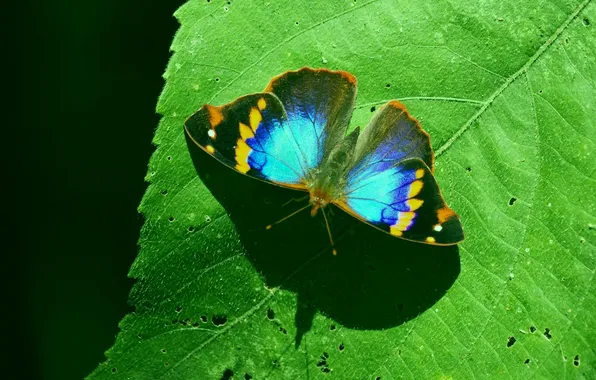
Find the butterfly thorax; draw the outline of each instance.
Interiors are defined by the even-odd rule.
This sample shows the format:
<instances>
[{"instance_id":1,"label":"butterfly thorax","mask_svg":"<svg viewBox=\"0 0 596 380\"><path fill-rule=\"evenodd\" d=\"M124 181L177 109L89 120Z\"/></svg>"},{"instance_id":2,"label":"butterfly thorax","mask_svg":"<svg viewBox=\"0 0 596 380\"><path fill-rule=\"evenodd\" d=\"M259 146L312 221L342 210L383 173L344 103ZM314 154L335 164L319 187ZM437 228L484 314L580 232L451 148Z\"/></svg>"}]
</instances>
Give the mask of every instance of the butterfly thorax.
<instances>
[{"instance_id":1,"label":"butterfly thorax","mask_svg":"<svg viewBox=\"0 0 596 380\"><path fill-rule=\"evenodd\" d=\"M346 176L346 171L352 161L354 149L360 129L356 129L332 149L327 158L323 162L319 168L313 169L309 175L308 186L310 194L311 215L315 216L320 208L325 208L328 204L341 199L344 197L343 189L345 188Z\"/></svg>"}]
</instances>

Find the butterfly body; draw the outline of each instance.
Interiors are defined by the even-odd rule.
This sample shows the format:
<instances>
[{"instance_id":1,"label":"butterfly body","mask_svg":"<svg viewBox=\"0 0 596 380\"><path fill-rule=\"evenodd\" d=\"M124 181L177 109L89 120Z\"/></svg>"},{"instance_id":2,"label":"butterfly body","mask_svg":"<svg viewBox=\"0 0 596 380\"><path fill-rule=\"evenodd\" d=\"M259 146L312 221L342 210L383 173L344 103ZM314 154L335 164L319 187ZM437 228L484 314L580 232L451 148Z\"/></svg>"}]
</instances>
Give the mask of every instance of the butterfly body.
<instances>
[{"instance_id":1,"label":"butterfly body","mask_svg":"<svg viewBox=\"0 0 596 380\"><path fill-rule=\"evenodd\" d=\"M358 128L345 138L330 152L329 157L320 167L312 170L306 180L306 186L310 194L310 202L313 207L310 215L315 216L320 208L327 206L328 204L342 200L344 196L344 191L346 184L346 172L353 157L354 150L359 132Z\"/></svg>"},{"instance_id":2,"label":"butterfly body","mask_svg":"<svg viewBox=\"0 0 596 380\"><path fill-rule=\"evenodd\" d=\"M273 184L310 193L311 216L332 203L357 218L394 236L418 242L437 245L451 245L463 240L463 233L458 215L446 205L433 174L434 158L428 135L400 102L392 101L379 109L367 127L361 133L359 127L346 135L356 96L356 79L347 72L304 68L296 71L289 71L273 79L262 93L247 95L220 107L205 105L185 122L185 128L191 139L204 150L227 165L242 173Z\"/></svg>"}]
</instances>

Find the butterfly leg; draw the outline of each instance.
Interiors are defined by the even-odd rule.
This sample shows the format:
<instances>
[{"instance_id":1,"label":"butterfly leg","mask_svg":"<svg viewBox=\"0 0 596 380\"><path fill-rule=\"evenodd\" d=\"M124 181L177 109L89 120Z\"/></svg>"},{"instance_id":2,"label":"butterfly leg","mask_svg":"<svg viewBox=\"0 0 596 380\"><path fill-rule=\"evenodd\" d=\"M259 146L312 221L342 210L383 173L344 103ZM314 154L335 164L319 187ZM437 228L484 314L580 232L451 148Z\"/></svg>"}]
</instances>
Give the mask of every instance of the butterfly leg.
<instances>
[{"instance_id":1,"label":"butterfly leg","mask_svg":"<svg viewBox=\"0 0 596 380\"><path fill-rule=\"evenodd\" d=\"M305 196L298 198L293 198L289 200L282 205L282 207L284 207L291 203L296 202L296 203L300 203L309 198L309 195L305 195Z\"/></svg>"}]
</instances>

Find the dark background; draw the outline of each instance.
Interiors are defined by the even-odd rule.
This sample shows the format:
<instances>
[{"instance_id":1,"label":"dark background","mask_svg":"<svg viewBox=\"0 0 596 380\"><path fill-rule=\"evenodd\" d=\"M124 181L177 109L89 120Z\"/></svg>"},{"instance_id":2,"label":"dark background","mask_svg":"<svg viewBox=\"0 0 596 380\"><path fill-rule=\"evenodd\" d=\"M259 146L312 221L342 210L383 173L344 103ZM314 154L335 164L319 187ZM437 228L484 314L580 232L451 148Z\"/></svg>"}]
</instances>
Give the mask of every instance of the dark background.
<instances>
[{"instance_id":1,"label":"dark background","mask_svg":"<svg viewBox=\"0 0 596 380\"><path fill-rule=\"evenodd\" d=\"M104 353L114 342L120 320L131 309L126 300L133 281L127 278L127 272L137 253L136 243L142 220L136 209L146 188L144 181L148 160L154 149L150 141L160 120L154 109L164 83L162 76L170 55L169 46L179 25L172 14L184 0L105 0L96 2L67 0L38 2L25 9L5 14L16 25L10 39L17 35L15 49L5 51L10 57L19 56L15 72L5 72L9 80L17 78L18 108L5 110L17 119L18 124L6 123L5 128L16 129L16 141L4 140L4 145L16 149L13 158L17 158L15 185L5 186L15 193L15 198L6 198L8 214L15 217L17 224L16 240L19 271L7 268L18 279L10 283L9 294L18 288L16 325L4 325L8 330L20 334L8 348L17 356L10 367L16 378L80 379L89 374L104 358Z\"/></svg>"}]
</instances>

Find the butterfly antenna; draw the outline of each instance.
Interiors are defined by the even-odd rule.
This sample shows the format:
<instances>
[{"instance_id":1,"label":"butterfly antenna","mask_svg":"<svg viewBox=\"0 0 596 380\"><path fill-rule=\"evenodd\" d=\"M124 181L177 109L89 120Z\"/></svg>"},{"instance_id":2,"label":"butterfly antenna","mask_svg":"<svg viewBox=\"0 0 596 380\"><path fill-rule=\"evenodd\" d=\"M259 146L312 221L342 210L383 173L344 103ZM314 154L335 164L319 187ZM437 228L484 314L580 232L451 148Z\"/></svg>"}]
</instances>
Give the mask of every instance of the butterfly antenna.
<instances>
[{"instance_id":1,"label":"butterfly antenna","mask_svg":"<svg viewBox=\"0 0 596 380\"><path fill-rule=\"evenodd\" d=\"M300 212L311 206L310 203L305 206L297 210L283 218L271 224L266 226L267 231L268 230L271 229L274 225L278 224L284 221Z\"/></svg>"},{"instance_id":2,"label":"butterfly antenna","mask_svg":"<svg viewBox=\"0 0 596 380\"><path fill-rule=\"evenodd\" d=\"M321 209L325 222L327 230L329 237L330 242L333 249L332 250L333 255L337 255L337 251L335 248L335 246L330 229L330 228L327 217L326 216L325 209L323 206Z\"/></svg>"}]
</instances>

